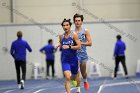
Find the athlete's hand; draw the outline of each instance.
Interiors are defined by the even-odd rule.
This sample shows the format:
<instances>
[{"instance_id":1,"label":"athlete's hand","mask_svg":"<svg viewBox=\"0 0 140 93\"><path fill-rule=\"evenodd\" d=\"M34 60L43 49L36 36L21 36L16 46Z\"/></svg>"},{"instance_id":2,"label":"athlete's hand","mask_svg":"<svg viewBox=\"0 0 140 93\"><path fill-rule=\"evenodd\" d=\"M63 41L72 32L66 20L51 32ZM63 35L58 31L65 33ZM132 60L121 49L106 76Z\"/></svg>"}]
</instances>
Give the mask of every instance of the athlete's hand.
<instances>
[{"instance_id":1,"label":"athlete's hand","mask_svg":"<svg viewBox=\"0 0 140 93\"><path fill-rule=\"evenodd\" d=\"M56 49L62 45L59 43L55 46L55 50Z\"/></svg>"},{"instance_id":2,"label":"athlete's hand","mask_svg":"<svg viewBox=\"0 0 140 93\"><path fill-rule=\"evenodd\" d=\"M84 46L84 42L82 42L80 41L81 46L83 44Z\"/></svg>"},{"instance_id":3,"label":"athlete's hand","mask_svg":"<svg viewBox=\"0 0 140 93\"><path fill-rule=\"evenodd\" d=\"M55 48L56 49L60 46L58 45L56 45Z\"/></svg>"},{"instance_id":4,"label":"athlete's hand","mask_svg":"<svg viewBox=\"0 0 140 93\"><path fill-rule=\"evenodd\" d=\"M62 48L65 49L69 49L69 46L67 45L63 45Z\"/></svg>"}]
</instances>

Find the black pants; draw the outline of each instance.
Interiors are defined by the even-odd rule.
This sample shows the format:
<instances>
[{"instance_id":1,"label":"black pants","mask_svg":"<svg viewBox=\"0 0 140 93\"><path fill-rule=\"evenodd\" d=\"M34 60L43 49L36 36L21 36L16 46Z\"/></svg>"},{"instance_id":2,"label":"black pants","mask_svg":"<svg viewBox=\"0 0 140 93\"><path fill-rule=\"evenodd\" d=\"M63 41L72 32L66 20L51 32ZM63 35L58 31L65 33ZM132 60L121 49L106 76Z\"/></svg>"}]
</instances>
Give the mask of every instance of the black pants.
<instances>
[{"instance_id":1,"label":"black pants","mask_svg":"<svg viewBox=\"0 0 140 93\"><path fill-rule=\"evenodd\" d=\"M52 69L52 76L53 78L55 73L54 64L54 60L47 60L46 63L46 68L47 76L50 76L49 72L49 68L51 65Z\"/></svg>"},{"instance_id":2,"label":"black pants","mask_svg":"<svg viewBox=\"0 0 140 93\"><path fill-rule=\"evenodd\" d=\"M21 80L25 80L26 78L26 62L24 61L15 61L15 65L17 77L17 82L19 85ZM22 71L22 79L20 76L20 72ZM21 67L21 71L20 70Z\"/></svg>"},{"instance_id":3,"label":"black pants","mask_svg":"<svg viewBox=\"0 0 140 93\"><path fill-rule=\"evenodd\" d=\"M127 71L126 65L125 62L125 56L117 56L115 59L115 64L114 77L118 76L117 75L118 67L119 67L119 63L120 61L122 65L126 76L128 74Z\"/></svg>"}]
</instances>

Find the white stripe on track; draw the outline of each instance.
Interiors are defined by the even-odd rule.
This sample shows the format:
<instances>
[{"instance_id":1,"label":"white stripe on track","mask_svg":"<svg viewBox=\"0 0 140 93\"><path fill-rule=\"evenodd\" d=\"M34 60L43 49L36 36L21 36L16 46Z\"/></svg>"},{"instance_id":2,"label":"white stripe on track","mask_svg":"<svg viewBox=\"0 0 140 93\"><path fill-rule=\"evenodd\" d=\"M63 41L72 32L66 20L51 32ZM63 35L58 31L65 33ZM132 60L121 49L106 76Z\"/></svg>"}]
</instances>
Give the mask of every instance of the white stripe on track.
<instances>
[{"instance_id":1,"label":"white stripe on track","mask_svg":"<svg viewBox=\"0 0 140 93\"><path fill-rule=\"evenodd\" d=\"M102 89L104 88L102 84L99 88L98 92L96 93L101 93Z\"/></svg>"},{"instance_id":2,"label":"white stripe on track","mask_svg":"<svg viewBox=\"0 0 140 93\"><path fill-rule=\"evenodd\" d=\"M121 82L117 83L107 84L101 85L97 93L101 93L102 89L106 87L117 86L124 85L135 84L140 83L140 81L135 81L135 83L127 82ZM138 89L138 91L139 91L139 90Z\"/></svg>"},{"instance_id":3,"label":"white stripe on track","mask_svg":"<svg viewBox=\"0 0 140 93\"><path fill-rule=\"evenodd\" d=\"M113 86L125 85L134 84L140 83L140 81L135 81L135 83L127 82L121 82L117 83L107 84L103 85L106 87Z\"/></svg>"},{"instance_id":4,"label":"white stripe on track","mask_svg":"<svg viewBox=\"0 0 140 93\"><path fill-rule=\"evenodd\" d=\"M15 90L9 90L4 92L5 93L9 93Z\"/></svg>"},{"instance_id":5,"label":"white stripe on track","mask_svg":"<svg viewBox=\"0 0 140 93\"><path fill-rule=\"evenodd\" d=\"M32 93L38 93L46 89L40 89L38 90Z\"/></svg>"}]
</instances>

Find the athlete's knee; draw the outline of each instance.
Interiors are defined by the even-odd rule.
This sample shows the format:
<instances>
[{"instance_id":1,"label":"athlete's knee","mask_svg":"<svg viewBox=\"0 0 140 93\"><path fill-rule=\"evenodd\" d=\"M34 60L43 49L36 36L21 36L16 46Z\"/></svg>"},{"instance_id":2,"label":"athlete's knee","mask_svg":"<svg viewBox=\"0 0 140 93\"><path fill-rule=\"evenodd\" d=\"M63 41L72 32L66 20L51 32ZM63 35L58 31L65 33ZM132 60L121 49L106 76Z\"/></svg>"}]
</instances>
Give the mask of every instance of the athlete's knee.
<instances>
[{"instance_id":1,"label":"athlete's knee","mask_svg":"<svg viewBox=\"0 0 140 93\"><path fill-rule=\"evenodd\" d=\"M71 80L70 76L65 76L66 81L70 81Z\"/></svg>"},{"instance_id":2,"label":"athlete's knee","mask_svg":"<svg viewBox=\"0 0 140 93\"><path fill-rule=\"evenodd\" d=\"M66 81L70 81L71 77L70 75L65 73L65 75L64 73Z\"/></svg>"}]
</instances>

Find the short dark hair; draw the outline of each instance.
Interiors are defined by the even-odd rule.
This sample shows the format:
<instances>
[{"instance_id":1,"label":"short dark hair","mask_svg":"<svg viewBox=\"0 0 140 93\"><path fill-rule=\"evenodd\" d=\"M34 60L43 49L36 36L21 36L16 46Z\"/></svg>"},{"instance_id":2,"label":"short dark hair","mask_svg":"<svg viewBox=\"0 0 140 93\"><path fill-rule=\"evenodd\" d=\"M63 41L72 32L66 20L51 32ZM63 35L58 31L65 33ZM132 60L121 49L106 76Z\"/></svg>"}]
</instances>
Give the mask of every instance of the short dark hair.
<instances>
[{"instance_id":1,"label":"short dark hair","mask_svg":"<svg viewBox=\"0 0 140 93\"><path fill-rule=\"evenodd\" d=\"M64 19L61 24L62 27L64 22L68 22L71 27L72 24L71 19Z\"/></svg>"},{"instance_id":2,"label":"short dark hair","mask_svg":"<svg viewBox=\"0 0 140 93\"><path fill-rule=\"evenodd\" d=\"M119 41L121 39L121 35L117 35L116 37Z\"/></svg>"},{"instance_id":3,"label":"short dark hair","mask_svg":"<svg viewBox=\"0 0 140 93\"><path fill-rule=\"evenodd\" d=\"M49 45L53 40L51 39L49 39L48 41Z\"/></svg>"},{"instance_id":4,"label":"short dark hair","mask_svg":"<svg viewBox=\"0 0 140 93\"><path fill-rule=\"evenodd\" d=\"M17 37L22 37L22 32L20 31L17 32Z\"/></svg>"},{"instance_id":5,"label":"short dark hair","mask_svg":"<svg viewBox=\"0 0 140 93\"><path fill-rule=\"evenodd\" d=\"M82 22L84 19L83 15L81 15L77 13L73 16L73 20L75 23L75 18L80 17Z\"/></svg>"}]
</instances>

